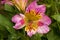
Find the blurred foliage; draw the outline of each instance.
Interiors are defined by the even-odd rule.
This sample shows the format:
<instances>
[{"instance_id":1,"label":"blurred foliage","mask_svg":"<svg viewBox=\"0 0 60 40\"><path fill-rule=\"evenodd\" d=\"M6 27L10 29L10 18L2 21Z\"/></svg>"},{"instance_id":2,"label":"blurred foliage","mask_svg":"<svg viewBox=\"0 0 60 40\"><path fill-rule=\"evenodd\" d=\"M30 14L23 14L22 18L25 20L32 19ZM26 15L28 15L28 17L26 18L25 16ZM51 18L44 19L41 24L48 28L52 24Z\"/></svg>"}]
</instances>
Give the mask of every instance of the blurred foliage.
<instances>
[{"instance_id":1,"label":"blurred foliage","mask_svg":"<svg viewBox=\"0 0 60 40\"><path fill-rule=\"evenodd\" d=\"M11 21L12 16L16 14L17 12L17 14L20 13L16 7L5 4L3 6L0 1L0 40L60 40L60 0L40 0L36 3L38 3L38 5L43 4L45 4L47 8L46 11L46 15L47 15L51 18L52 22L50 26L49 27L51 28L50 32L44 35L38 34L31 36L33 37L28 37L24 30L24 28L19 30L17 30L13 29L14 22L13 24ZM30 0L29 4L31 2Z\"/></svg>"},{"instance_id":2,"label":"blurred foliage","mask_svg":"<svg viewBox=\"0 0 60 40\"><path fill-rule=\"evenodd\" d=\"M59 22L60 22L60 14L56 14L52 16L52 18Z\"/></svg>"}]
</instances>

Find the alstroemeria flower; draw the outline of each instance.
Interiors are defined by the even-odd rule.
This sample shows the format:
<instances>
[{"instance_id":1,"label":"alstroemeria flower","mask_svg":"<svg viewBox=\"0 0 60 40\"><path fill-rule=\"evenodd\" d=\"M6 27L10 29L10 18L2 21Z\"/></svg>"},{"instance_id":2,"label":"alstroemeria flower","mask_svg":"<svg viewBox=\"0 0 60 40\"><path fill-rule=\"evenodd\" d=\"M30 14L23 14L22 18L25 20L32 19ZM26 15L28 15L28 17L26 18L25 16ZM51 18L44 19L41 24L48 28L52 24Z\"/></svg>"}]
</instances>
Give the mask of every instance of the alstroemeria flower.
<instances>
[{"instance_id":1,"label":"alstroemeria flower","mask_svg":"<svg viewBox=\"0 0 60 40\"><path fill-rule=\"evenodd\" d=\"M36 1L35 1L31 3L26 9L25 13L23 14L13 16L12 20L15 24L16 23L14 27L13 25L13 28L18 29L20 29L24 27L25 25L25 31L26 31L28 36L30 36L30 37L36 33L44 34L48 32L49 32L50 28L48 27L51 23L51 22L50 18L46 15L45 14L46 9L45 5L37 5Z\"/></svg>"},{"instance_id":2,"label":"alstroemeria flower","mask_svg":"<svg viewBox=\"0 0 60 40\"><path fill-rule=\"evenodd\" d=\"M13 0L14 5L20 10L25 10L26 5L28 1L29 0Z\"/></svg>"},{"instance_id":3,"label":"alstroemeria flower","mask_svg":"<svg viewBox=\"0 0 60 40\"><path fill-rule=\"evenodd\" d=\"M13 5L12 1L8 0L2 0L1 3L2 4L4 4Z\"/></svg>"}]
</instances>

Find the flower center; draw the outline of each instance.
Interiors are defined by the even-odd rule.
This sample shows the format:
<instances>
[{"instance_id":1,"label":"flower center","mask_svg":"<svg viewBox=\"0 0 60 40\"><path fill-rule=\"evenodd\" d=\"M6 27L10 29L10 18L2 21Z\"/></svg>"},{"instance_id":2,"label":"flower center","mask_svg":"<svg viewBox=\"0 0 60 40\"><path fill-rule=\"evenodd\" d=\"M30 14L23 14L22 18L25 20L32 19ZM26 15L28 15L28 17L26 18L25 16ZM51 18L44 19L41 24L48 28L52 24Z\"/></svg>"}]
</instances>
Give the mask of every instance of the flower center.
<instances>
[{"instance_id":1,"label":"flower center","mask_svg":"<svg viewBox=\"0 0 60 40\"><path fill-rule=\"evenodd\" d=\"M42 18L41 17L40 13L37 13L35 10L31 10L30 12L25 13L26 20L25 18L26 22L26 24L25 31L29 31L34 30L34 31L38 28L37 21Z\"/></svg>"},{"instance_id":2,"label":"flower center","mask_svg":"<svg viewBox=\"0 0 60 40\"><path fill-rule=\"evenodd\" d=\"M31 22L27 24L25 28L25 31L29 31L34 30L34 32L37 28L37 24L35 23Z\"/></svg>"},{"instance_id":3,"label":"flower center","mask_svg":"<svg viewBox=\"0 0 60 40\"><path fill-rule=\"evenodd\" d=\"M41 17L40 13L36 13L36 11L34 10L29 11L31 12L25 13L25 15L28 21L36 21L40 19Z\"/></svg>"}]
</instances>

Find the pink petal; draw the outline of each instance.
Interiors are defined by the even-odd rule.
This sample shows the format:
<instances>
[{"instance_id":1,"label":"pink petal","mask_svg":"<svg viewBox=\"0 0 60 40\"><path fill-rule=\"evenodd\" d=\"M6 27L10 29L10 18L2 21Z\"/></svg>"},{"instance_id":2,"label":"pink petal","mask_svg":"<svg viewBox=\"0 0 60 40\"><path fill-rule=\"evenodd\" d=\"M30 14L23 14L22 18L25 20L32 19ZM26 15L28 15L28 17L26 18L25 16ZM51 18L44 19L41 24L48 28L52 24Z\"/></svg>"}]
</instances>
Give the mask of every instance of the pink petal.
<instances>
[{"instance_id":1,"label":"pink petal","mask_svg":"<svg viewBox=\"0 0 60 40\"><path fill-rule=\"evenodd\" d=\"M26 17L22 14L19 15L23 18L24 18Z\"/></svg>"},{"instance_id":2,"label":"pink petal","mask_svg":"<svg viewBox=\"0 0 60 40\"><path fill-rule=\"evenodd\" d=\"M10 0L10 2L6 2L6 4L10 5L14 5L13 4Z\"/></svg>"},{"instance_id":3,"label":"pink petal","mask_svg":"<svg viewBox=\"0 0 60 40\"><path fill-rule=\"evenodd\" d=\"M44 15L43 17L42 15L42 19L41 17L40 22L45 23L43 24L50 25L51 24L51 20L48 16Z\"/></svg>"},{"instance_id":4,"label":"pink petal","mask_svg":"<svg viewBox=\"0 0 60 40\"><path fill-rule=\"evenodd\" d=\"M48 33L50 29L47 25L42 25L44 26L39 26L37 30L38 33L44 34Z\"/></svg>"},{"instance_id":5,"label":"pink petal","mask_svg":"<svg viewBox=\"0 0 60 40\"><path fill-rule=\"evenodd\" d=\"M27 12L31 11L29 10L35 10L38 14L38 12L41 13L45 13L46 9L45 5L39 5L38 6L37 1L35 1L31 3L26 9Z\"/></svg>"},{"instance_id":6,"label":"pink petal","mask_svg":"<svg viewBox=\"0 0 60 40\"><path fill-rule=\"evenodd\" d=\"M37 1L32 2L26 9L27 13L28 12L33 9L35 9L37 5L36 2Z\"/></svg>"},{"instance_id":7,"label":"pink petal","mask_svg":"<svg viewBox=\"0 0 60 40\"><path fill-rule=\"evenodd\" d=\"M14 28L17 29L20 29L24 27L25 25L25 23L22 24L22 20L21 22L14 24L16 25L12 27Z\"/></svg>"},{"instance_id":8,"label":"pink petal","mask_svg":"<svg viewBox=\"0 0 60 40\"><path fill-rule=\"evenodd\" d=\"M14 4L9 0L2 0L1 3L1 4L5 4L12 5Z\"/></svg>"},{"instance_id":9,"label":"pink petal","mask_svg":"<svg viewBox=\"0 0 60 40\"><path fill-rule=\"evenodd\" d=\"M39 20L37 25L39 26L43 26L45 24L40 21Z\"/></svg>"},{"instance_id":10,"label":"pink petal","mask_svg":"<svg viewBox=\"0 0 60 40\"><path fill-rule=\"evenodd\" d=\"M16 15L12 17L12 22L16 23L20 21L22 18L18 15Z\"/></svg>"},{"instance_id":11,"label":"pink petal","mask_svg":"<svg viewBox=\"0 0 60 40\"><path fill-rule=\"evenodd\" d=\"M30 37L36 33L36 31L32 30L31 31L27 31L27 35Z\"/></svg>"},{"instance_id":12,"label":"pink petal","mask_svg":"<svg viewBox=\"0 0 60 40\"><path fill-rule=\"evenodd\" d=\"M18 29L20 29L24 27L25 25L25 19L24 21L25 16L22 14L18 15L16 15L12 17L12 22L16 23L14 27L13 25L13 28Z\"/></svg>"},{"instance_id":13,"label":"pink petal","mask_svg":"<svg viewBox=\"0 0 60 40\"><path fill-rule=\"evenodd\" d=\"M4 4L6 1L7 0L1 0L1 4Z\"/></svg>"},{"instance_id":14,"label":"pink petal","mask_svg":"<svg viewBox=\"0 0 60 40\"><path fill-rule=\"evenodd\" d=\"M45 5L37 5L36 10L37 12L41 13L45 13L46 9Z\"/></svg>"},{"instance_id":15,"label":"pink petal","mask_svg":"<svg viewBox=\"0 0 60 40\"><path fill-rule=\"evenodd\" d=\"M21 20L25 18L24 17L23 14L19 14L21 15L16 15L12 17L12 22L17 23Z\"/></svg>"}]
</instances>

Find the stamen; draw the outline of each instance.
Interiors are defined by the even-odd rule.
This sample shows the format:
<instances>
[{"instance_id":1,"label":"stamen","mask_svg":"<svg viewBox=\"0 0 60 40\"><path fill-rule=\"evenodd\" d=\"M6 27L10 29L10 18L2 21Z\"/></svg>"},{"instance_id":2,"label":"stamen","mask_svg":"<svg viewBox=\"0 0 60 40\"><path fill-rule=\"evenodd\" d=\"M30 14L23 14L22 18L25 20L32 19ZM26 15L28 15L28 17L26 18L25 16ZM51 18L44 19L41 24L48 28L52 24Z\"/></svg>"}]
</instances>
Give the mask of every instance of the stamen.
<instances>
[{"instance_id":1,"label":"stamen","mask_svg":"<svg viewBox=\"0 0 60 40\"><path fill-rule=\"evenodd\" d=\"M29 13L25 13L26 18L31 21L36 21L40 19L41 17L40 13L36 13L36 11L35 10L31 10Z\"/></svg>"},{"instance_id":2,"label":"stamen","mask_svg":"<svg viewBox=\"0 0 60 40\"><path fill-rule=\"evenodd\" d=\"M37 28L37 24L35 23L30 22L30 23L26 25L25 30L25 31L29 31L34 30L34 32Z\"/></svg>"}]
</instances>

